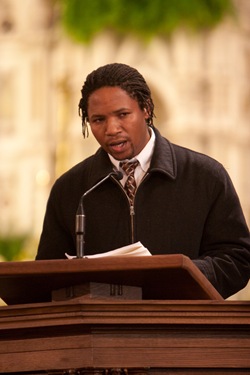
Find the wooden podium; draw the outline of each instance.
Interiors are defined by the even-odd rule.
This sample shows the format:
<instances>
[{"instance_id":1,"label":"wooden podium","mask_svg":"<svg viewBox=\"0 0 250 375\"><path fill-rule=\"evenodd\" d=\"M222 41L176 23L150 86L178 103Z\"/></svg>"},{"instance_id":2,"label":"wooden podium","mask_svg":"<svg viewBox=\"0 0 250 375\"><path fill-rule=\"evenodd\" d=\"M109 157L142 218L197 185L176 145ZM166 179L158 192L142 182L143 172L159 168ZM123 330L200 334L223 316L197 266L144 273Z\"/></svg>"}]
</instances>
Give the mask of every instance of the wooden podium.
<instances>
[{"instance_id":1,"label":"wooden podium","mask_svg":"<svg viewBox=\"0 0 250 375\"><path fill-rule=\"evenodd\" d=\"M0 308L0 374L103 375L220 374L235 374L250 373L250 302L225 302L222 298L189 258L182 255L168 255L164 256L133 257L17 262L0 262L0 296L8 305ZM117 294L115 288L110 288L111 294L97 297L88 294L74 295L74 291L78 285L106 285L117 286ZM143 291L140 299L125 299L121 292L121 286ZM52 301L54 293L62 290L70 291L61 301Z\"/></svg>"}]
</instances>

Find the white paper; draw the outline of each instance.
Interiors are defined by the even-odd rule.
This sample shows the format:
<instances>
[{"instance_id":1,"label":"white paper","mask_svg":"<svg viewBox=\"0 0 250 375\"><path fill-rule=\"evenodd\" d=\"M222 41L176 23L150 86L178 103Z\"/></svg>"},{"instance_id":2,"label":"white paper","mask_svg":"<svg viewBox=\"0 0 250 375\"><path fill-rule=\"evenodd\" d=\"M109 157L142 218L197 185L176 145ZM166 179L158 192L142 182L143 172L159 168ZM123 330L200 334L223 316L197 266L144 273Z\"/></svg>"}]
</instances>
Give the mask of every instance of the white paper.
<instances>
[{"instance_id":1,"label":"white paper","mask_svg":"<svg viewBox=\"0 0 250 375\"><path fill-rule=\"evenodd\" d=\"M122 247L121 248L106 252L97 254L84 256L83 258L99 258L111 256L150 256L151 254L148 250L148 249L143 246L140 241L133 244ZM72 259L76 258L76 256L72 256L66 253L65 254L68 259Z\"/></svg>"}]
</instances>

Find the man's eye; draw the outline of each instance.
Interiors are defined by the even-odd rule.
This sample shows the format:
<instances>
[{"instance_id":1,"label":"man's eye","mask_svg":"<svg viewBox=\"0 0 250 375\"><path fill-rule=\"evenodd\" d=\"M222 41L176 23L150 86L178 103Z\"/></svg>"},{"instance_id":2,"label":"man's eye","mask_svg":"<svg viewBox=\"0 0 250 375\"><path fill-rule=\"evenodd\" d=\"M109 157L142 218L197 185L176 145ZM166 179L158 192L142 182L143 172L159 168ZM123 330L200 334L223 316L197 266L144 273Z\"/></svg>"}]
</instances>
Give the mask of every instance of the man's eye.
<instances>
[{"instance_id":1,"label":"man's eye","mask_svg":"<svg viewBox=\"0 0 250 375\"><path fill-rule=\"evenodd\" d=\"M91 121L94 123L99 123L103 121L103 118L96 118Z\"/></svg>"},{"instance_id":2,"label":"man's eye","mask_svg":"<svg viewBox=\"0 0 250 375\"><path fill-rule=\"evenodd\" d=\"M126 116L130 113L126 112L122 112L124 113L120 113L119 116L121 118L127 117Z\"/></svg>"}]
</instances>

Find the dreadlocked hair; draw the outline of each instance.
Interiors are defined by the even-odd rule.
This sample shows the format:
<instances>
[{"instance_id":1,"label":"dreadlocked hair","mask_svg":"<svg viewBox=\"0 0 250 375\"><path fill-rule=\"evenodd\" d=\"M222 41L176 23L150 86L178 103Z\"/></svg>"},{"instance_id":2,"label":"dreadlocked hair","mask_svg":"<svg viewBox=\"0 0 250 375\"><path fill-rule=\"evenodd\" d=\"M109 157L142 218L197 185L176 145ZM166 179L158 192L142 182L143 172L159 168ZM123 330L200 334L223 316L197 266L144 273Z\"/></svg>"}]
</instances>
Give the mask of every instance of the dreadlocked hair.
<instances>
[{"instance_id":1,"label":"dreadlocked hair","mask_svg":"<svg viewBox=\"0 0 250 375\"><path fill-rule=\"evenodd\" d=\"M140 108L142 110L146 109L150 118L146 119L149 126L153 127L154 108L154 104L151 96L151 92L144 78L136 69L124 64L118 63L114 63L112 64L108 64L99 68L88 75L81 91L82 97L79 103L79 114L82 119L82 130L84 138L89 135L88 128L88 101L91 94L98 89L104 87L119 87L125 91L126 91L129 96L137 101Z\"/></svg>"}]
</instances>

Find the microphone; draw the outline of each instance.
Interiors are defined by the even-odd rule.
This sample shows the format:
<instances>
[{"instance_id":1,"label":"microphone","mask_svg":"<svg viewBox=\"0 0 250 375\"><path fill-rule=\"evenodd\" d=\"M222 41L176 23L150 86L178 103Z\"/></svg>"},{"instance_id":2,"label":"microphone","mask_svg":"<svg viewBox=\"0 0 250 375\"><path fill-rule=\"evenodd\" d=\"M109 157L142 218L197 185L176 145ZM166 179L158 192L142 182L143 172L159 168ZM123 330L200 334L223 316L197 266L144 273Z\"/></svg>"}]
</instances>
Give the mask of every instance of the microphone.
<instances>
[{"instance_id":1,"label":"microphone","mask_svg":"<svg viewBox=\"0 0 250 375\"><path fill-rule=\"evenodd\" d=\"M76 252L77 258L83 258L84 256L84 248L85 240L84 242L85 228L85 222L86 217L84 212L83 201L85 197L105 181L112 176L114 176L116 180L121 180L123 177L123 173L117 170L114 170L107 175L83 194L80 199L76 215L75 223L76 243Z\"/></svg>"}]
</instances>

